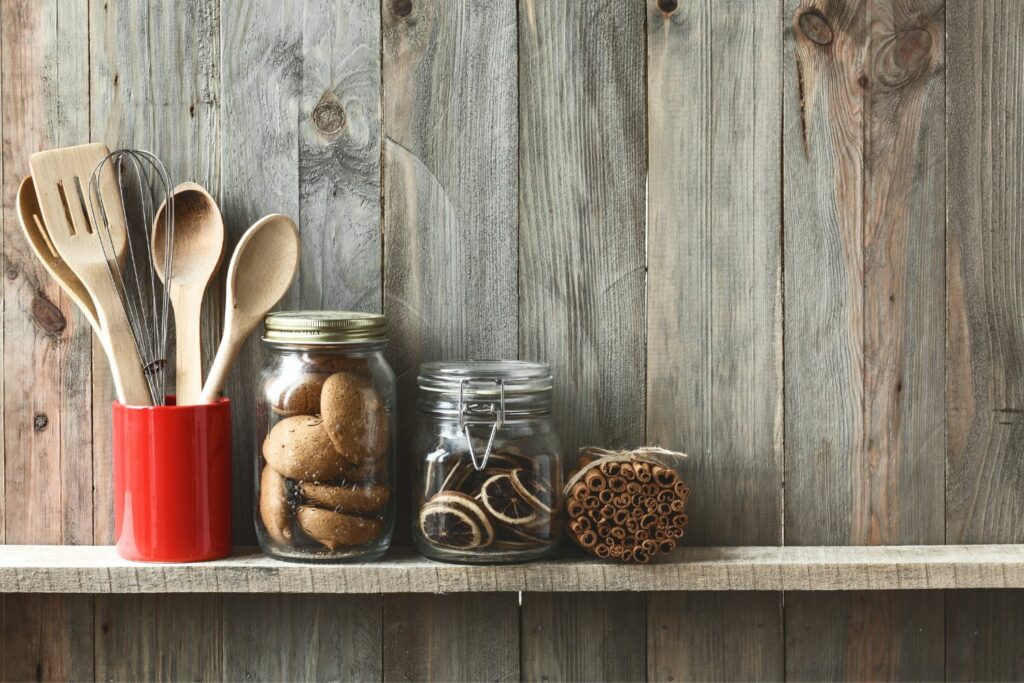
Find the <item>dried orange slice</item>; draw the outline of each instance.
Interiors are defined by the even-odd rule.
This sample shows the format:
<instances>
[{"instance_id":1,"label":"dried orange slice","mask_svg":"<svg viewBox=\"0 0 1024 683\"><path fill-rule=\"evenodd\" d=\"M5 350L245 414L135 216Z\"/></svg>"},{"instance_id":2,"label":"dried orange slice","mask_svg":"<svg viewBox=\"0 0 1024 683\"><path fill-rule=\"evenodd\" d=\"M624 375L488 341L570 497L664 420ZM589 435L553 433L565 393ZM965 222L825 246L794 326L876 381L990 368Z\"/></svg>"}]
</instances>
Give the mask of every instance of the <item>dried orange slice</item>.
<instances>
[{"instance_id":1,"label":"dried orange slice","mask_svg":"<svg viewBox=\"0 0 1024 683\"><path fill-rule=\"evenodd\" d=\"M479 547L483 539L483 533L471 514L460 508L442 504L429 503L421 509L419 519L421 531L426 539L436 545L457 549L467 550Z\"/></svg>"},{"instance_id":2,"label":"dried orange slice","mask_svg":"<svg viewBox=\"0 0 1024 683\"><path fill-rule=\"evenodd\" d=\"M456 491L443 491L432 498L427 505L442 505L459 509L470 515L476 522L482 532L482 539L478 547L487 547L494 541L495 533L494 527L486 512L476 500L466 494Z\"/></svg>"},{"instance_id":3,"label":"dried orange slice","mask_svg":"<svg viewBox=\"0 0 1024 683\"><path fill-rule=\"evenodd\" d=\"M515 486L509 474L498 474L488 479L481 488L479 498L486 510L496 519L501 522L512 525L527 525L533 522L537 517L537 510Z\"/></svg>"},{"instance_id":4,"label":"dried orange slice","mask_svg":"<svg viewBox=\"0 0 1024 683\"><path fill-rule=\"evenodd\" d=\"M509 475L513 486L534 508L544 513L550 514L553 510L554 500L554 493L549 482L538 477L531 471L523 469L515 469Z\"/></svg>"}]
</instances>

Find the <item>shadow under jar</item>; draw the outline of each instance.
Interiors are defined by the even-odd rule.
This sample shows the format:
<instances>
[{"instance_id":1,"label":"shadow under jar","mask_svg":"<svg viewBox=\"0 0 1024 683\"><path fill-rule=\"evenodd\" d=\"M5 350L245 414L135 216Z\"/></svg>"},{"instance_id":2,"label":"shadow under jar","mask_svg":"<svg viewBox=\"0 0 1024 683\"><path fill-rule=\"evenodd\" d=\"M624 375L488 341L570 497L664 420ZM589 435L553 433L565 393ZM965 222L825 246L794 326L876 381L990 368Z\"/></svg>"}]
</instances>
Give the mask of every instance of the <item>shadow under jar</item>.
<instances>
[{"instance_id":1,"label":"shadow under jar","mask_svg":"<svg viewBox=\"0 0 1024 683\"><path fill-rule=\"evenodd\" d=\"M419 424L415 444L417 474L413 482L413 537L419 551L428 558L459 563L493 563L526 561L545 556L556 548L562 529L562 461L560 444L551 420L552 378L548 364L519 361L428 362L421 367L417 408Z\"/></svg>"},{"instance_id":2,"label":"shadow under jar","mask_svg":"<svg viewBox=\"0 0 1024 683\"><path fill-rule=\"evenodd\" d=\"M366 313L301 311L273 313L265 317L263 342L267 352L261 375L261 392L257 404L256 531L262 551L277 559L324 562L380 558L390 546L394 523L393 485L395 418L395 376L383 355L386 331L384 316Z\"/></svg>"}]
</instances>

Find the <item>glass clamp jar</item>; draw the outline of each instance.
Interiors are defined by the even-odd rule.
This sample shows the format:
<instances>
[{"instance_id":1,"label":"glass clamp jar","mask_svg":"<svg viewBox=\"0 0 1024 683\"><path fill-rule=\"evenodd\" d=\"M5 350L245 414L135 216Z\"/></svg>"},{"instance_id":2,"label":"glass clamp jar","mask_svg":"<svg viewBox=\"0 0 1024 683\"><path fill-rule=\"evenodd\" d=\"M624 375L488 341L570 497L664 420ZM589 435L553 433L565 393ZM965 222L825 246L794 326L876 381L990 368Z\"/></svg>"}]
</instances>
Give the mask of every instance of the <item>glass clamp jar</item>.
<instances>
[{"instance_id":1,"label":"glass clamp jar","mask_svg":"<svg viewBox=\"0 0 1024 683\"><path fill-rule=\"evenodd\" d=\"M261 391L257 402L256 527L259 544L265 553L278 559L327 562L354 559L375 559L384 554L390 544L394 523L393 487L395 426L395 376L382 354L387 339L384 316L366 313L298 311L269 314L265 319L263 341L267 352L260 379Z\"/></svg>"},{"instance_id":2,"label":"glass clamp jar","mask_svg":"<svg viewBox=\"0 0 1024 683\"><path fill-rule=\"evenodd\" d=\"M417 472L414 482L413 538L419 551L428 558L445 561L472 563L518 562L545 556L556 548L562 530L562 451L552 423L552 377L548 364L519 361L466 361L424 363L419 377L418 428L415 444Z\"/></svg>"}]
</instances>

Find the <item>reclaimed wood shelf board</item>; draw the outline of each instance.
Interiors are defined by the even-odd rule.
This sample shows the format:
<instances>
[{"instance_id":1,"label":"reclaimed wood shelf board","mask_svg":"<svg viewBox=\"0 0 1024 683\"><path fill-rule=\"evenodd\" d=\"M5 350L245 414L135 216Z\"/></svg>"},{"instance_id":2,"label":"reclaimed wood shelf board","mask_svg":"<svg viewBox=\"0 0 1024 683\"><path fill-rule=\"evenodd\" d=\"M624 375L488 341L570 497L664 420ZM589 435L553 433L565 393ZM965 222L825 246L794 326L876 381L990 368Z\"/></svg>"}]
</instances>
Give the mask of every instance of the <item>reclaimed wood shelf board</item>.
<instances>
[{"instance_id":1,"label":"reclaimed wood shelf board","mask_svg":"<svg viewBox=\"0 0 1024 683\"><path fill-rule=\"evenodd\" d=\"M936 589L1024 588L1024 545L752 547L687 547L660 563L642 566L599 561L576 555L517 565L457 565L432 562L407 549L397 549L378 562L324 565L275 561L255 549L243 548L227 559L194 564L142 564L119 559L112 546L0 545L0 593L349 593L353 594L414 593L648 591L815 591Z\"/></svg>"}]
</instances>

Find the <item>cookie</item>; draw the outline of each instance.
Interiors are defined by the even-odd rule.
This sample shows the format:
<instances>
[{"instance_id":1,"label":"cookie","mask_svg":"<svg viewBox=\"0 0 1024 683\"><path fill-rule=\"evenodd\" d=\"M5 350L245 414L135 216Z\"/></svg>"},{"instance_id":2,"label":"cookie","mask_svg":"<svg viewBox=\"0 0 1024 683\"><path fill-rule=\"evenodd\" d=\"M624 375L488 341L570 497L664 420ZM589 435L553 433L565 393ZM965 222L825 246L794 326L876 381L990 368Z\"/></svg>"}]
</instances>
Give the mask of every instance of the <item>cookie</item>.
<instances>
[{"instance_id":1,"label":"cookie","mask_svg":"<svg viewBox=\"0 0 1024 683\"><path fill-rule=\"evenodd\" d=\"M299 374L283 374L274 378L265 385L264 390L267 401L273 411L282 416L308 415L315 415L320 413L320 402L323 385L330 375L325 373L303 373Z\"/></svg>"},{"instance_id":2,"label":"cookie","mask_svg":"<svg viewBox=\"0 0 1024 683\"><path fill-rule=\"evenodd\" d=\"M293 537L287 499L287 493L285 479L271 467L264 467L260 480L259 512L263 524L272 540L280 544L291 544Z\"/></svg>"},{"instance_id":3,"label":"cookie","mask_svg":"<svg viewBox=\"0 0 1024 683\"><path fill-rule=\"evenodd\" d=\"M330 549L334 550L340 546L354 546L366 544L380 536L383 530L383 521L344 514L312 506L300 506L297 512L297 519L301 528L308 536Z\"/></svg>"},{"instance_id":4,"label":"cookie","mask_svg":"<svg viewBox=\"0 0 1024 683\"><path fill-rule=\"evenodd\" d=\"M318 481L338 478L350 467L350 463L337 451L328 437L320 417L301 415L283 419L274 426L264 441L262 449L263 456L267 463L283 476L293 479Z\"/></svg>"},{"instance_id":5,"label":"cookie","mask_svg":"<svg viewBox=\"0 0 1024 683\"><path fill-rule=\"evenodd\" d=\"M339 512L370 513L380 510L387 504L390 497L389 487L379 484L370 484L355 486L340 486L311 482L301 483L300 490L304 498L309 502L319 506L334 509Z\"/></svg>"},{"instance_id":6,"label":"cookie","mask_svg":"<svg viewBox=\"0 0 1024 683\"><path fill-rule=\"evenodd\" d=\"M389 414L381 398L368 378L352 372L345 371L333 374L324 384L321 396L321 412L327 433L336 450L353 464L379 458L388 446L389 432Z\"/></svg>"}]
</instances>

